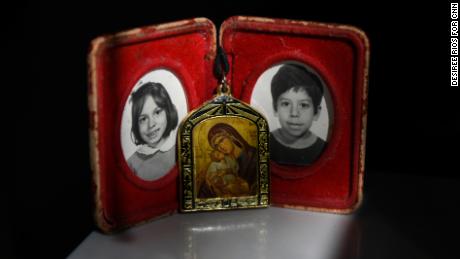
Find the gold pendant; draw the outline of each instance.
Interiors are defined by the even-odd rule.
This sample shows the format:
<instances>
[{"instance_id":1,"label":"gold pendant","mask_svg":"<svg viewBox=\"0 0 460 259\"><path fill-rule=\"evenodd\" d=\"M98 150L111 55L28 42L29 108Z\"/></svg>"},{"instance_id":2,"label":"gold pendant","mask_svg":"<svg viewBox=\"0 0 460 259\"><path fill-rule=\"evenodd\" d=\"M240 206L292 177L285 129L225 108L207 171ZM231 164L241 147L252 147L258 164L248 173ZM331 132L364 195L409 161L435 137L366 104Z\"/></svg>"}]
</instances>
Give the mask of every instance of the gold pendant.
<instances>
[{"instance_id":1,"label":"gold pendant","mask_svg":"<svg viewBox=\"0 0 460 259\"><path fill-rule=\"evenodd\" d=\"M214 98L189 114L182 122L178 134L178 159L180 174L180 207L180 212L268 207L270 200L269 157L269 132L267 120L258 112L246 104L234 98L230 93L230 88L224 77Z\"/></svg>"}]
</instances>

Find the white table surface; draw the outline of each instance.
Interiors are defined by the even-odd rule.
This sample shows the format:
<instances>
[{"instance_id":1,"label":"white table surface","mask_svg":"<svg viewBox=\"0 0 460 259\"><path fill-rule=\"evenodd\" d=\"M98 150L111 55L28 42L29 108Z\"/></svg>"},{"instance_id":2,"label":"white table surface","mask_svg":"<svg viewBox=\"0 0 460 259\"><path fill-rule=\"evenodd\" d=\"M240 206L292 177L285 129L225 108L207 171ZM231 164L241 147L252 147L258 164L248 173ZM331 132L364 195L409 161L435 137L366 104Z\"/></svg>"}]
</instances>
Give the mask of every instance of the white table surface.
<instances>
[{"instance_id":1,"label":"white table surface","mask_svg":"<svg viewBox=\"0 0 460 259\"><path fill-rule=\"evenodd\" d=\"M350 238L349 232L353 230L353 215L341 215L303 211L271 207L267 209L260 209L184 214L177 214L150 222L113 235L107 235L94 231L68 256L72 259L85 258L158 258L162 259L183 258L268 258L311 258L318 259L343 257L337 253L346 253L352 256L354 248L349 249L350 245L359 245Z\"/></svg>"}]
</instances>

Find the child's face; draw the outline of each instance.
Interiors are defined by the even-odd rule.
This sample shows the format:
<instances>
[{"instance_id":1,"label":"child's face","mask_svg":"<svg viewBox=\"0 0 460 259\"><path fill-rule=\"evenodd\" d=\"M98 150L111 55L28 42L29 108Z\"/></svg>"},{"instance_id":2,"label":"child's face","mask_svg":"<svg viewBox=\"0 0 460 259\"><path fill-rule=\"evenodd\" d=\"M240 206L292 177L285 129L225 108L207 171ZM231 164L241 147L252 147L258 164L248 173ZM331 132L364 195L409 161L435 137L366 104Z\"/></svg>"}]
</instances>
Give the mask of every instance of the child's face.
<instances>
[{"instance_id":1,"label":"child's face","mask_svg":"<svg viewBox=\"0 0 460 259\"><path fill-rule=\"evenodd\" d=\"M141 138L150 146L156 148L161 141L167 125L167 119L165 110L157 105L152 96L147 96L141 113L139 117L139 129Z\"/></svg>"},{"instance_id":2,"label":"child's face","mask_svg":"<svg viewBox=\"0 0 460 259\"><path fill-rule=\"evenodd\" d=\"M308 131L311 126L313 121L318 119L319 113L319 108L317 114L314 114L314 106L311 98L306 91L301 88L297 91L294 90L294 88L290 88L290 89L279 96L277 103L277 111L275 112L275 116L278 117L283 133L287 134L292 137L300 137Z\"/></svg>"},{"instance_id":3,"label":"child's face","mask_svg":"<svg viewBox=\"0 0 460 259\"><path fill-rule=\"evenodd\" d=\"M224 159L224 155L223 153L216 150L215 150L213 154L213 156L216 161L220 161Z\"/></svg>"}]
</instances>

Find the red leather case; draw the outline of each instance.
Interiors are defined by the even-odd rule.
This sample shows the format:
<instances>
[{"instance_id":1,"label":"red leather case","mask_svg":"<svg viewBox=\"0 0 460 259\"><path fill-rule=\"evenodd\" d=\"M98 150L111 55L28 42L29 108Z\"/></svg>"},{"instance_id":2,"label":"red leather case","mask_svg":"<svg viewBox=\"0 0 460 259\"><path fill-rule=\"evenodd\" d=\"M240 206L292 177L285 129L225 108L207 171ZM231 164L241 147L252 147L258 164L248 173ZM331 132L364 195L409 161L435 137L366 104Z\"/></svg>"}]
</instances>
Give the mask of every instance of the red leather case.
<instances>
[{"instance_id":1,"label":"red leather case","mask_svg":"<svg viewBox=\"0 0 460 259\"><path fill-rule=\"evenodd\" d=\"M348 26L286 20L249 17L231 17L223 23L220 32L221 43L230 60L230 70L228 77L234 96L249 103L257 80L263 72L275 64L287 61L297 61L313 67L327 83L333 105L333 116L328 145L318 160L310 166L285 166L272 161L271 199L273 204L278 206L343 213L349 212L358 207L362 198L367 110L367 73L369 54L369 43L364 33L358 29ZM110 232L173 213L178 209L177 167L156 181L144 181L134 176L127 165L120 142L121 120L124 107L134 85L146 72L161 68L171 71L180 80L186 96L188 112L212 97L217 83L212 71L216 45L216 32L212 22L204 18L200 18L135 29L113 35L99 37L93 40L89 57L89 77L90 145L96 205L95 213L97 225L105 232Z\"/></svg>"},{"instance_id":2,"label":"red leather case","mask_svg":"<svg viewBox=\"0 0 460 259\"><path fill-rule=\"evenodd\" d=\"M196 108L211 96L213 88L216 84L212 72L213 59L215 55L215 27L209 20L202 18L194 19L136 29L108 36L103 36L93 40L89 57L90 86L89 91L91 161L94 178L96 202L96 223L103 231L108 232L175 212L178 206L177 189L178 172L176 167L163 177L154 181L144 181L132 174L123 155L120 141L121 119L124 106L133 86L140 77L149 71L161 68L167 69L175 74L181 82L186 96L189 111Z\"/></svg>"},{"instance_id":3,"label":"red leather case","mask_svg":"<svg viewBox=\"0 0 460 259\"><path fill-rule=\"evenodd\" d=\"M289 61L295 61L312 67L320 74L328 86L332 101L333 117L328 145L319 158L309 166L289 166L278 164L272 160L271 170L272 176L271 185L272 203L278 206L341 213L349 212L358 207L362 198L367 110L367 77L369 54L369 43L364 33L358 29L350 26L254 17L230 17L221 27L220 35L223 46L231 60L230 83L233 87L234 96L250 103L255 84L260 75L273 65ZM270 91L269 84L266 91Z\"/></svg>"}]
</instances>

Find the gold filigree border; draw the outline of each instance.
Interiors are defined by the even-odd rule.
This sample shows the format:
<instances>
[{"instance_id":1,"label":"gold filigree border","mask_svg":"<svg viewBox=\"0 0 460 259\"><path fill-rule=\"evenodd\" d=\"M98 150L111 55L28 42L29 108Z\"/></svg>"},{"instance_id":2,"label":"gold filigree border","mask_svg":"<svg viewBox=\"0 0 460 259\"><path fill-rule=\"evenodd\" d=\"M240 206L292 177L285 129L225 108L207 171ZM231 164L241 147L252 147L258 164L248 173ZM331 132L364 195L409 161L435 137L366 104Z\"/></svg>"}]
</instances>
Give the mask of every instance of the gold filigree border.
<instances>
[{"instance_id":1,"label":"gold filigree border","mask_svg":"<svg viewBox=\"0 0 460 259\"><path fill-rule=\"evenodd\" d=\"M184 212L217 210L238 209L267 207L270 203L269 148L269 131L266 119L259 113L247 105L233 99L229 102L216 103L210 102L193 112L184 120L179 131L178 142L178 158L180 174L179 192L180 200L180 211ZM192 135L194 127L210 118L222 117L225 116L237 117L246 119L254 123L257 128L258 136L257 144L258 156L258 193L253 196L234 197L224 198L196 198L196 192L194 183L195 179L193 157L193 147L194 145Z\"/></svg>"}]
</instances>

